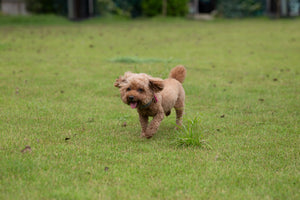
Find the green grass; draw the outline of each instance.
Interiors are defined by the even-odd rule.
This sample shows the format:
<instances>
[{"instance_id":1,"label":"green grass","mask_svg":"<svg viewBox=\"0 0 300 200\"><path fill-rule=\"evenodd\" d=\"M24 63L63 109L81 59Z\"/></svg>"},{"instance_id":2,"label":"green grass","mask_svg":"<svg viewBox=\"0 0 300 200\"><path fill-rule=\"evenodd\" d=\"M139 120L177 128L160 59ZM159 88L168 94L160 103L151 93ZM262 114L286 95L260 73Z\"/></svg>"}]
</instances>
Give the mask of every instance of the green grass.
<instances>
[{"instance_id":1,"label":"green grass","mask_svg":"<svg viewBox=\"0 0 300 200\"><path fill-rule=\"evenodd\" d=\"M125 21L99 20L76 23L57 19L56 23L43 23L36 17L37 22L29 22L23 18L16 22L2 16L0 22L10 21L0 26L0 199L188 199L299 199L300 177L299 139L300 65L300 20L275 20L261 19L201 21L187 21L178 19ZM184 64L188 70L184 86L186 93L186 110L183 123L188 126L188 120L201 116L197 137L209 144L211 149L194 146L179 147L172 142L179 136L175 129L175 111L163 121L156 135L150 140L139 138L140 130L137 113L122 102L118 90L113 87L114 80L126 71L141 72L164 78L176 64ZM129 58L142 59L134 63L110 62L113 58ZM21 153L27 144L33 151ZM172 57L181 62L164 62ZM163 62L143 62L149 58Z\"/></svg>"},{"instance_id":2,"label":"green grass","mask_svg":"<svg viewBox=\"0 0 300 200\"><path fill-rule=\"evenodd\" d=\"M0 14L0 27L3 26L12 26L29 25L33 25L37 26L44 25L58 25L56 24L65 25L72 23L66 19L66 18L58 16L52 15L38 15L18 16L9 16L1 15L1 12Z\"/></svg>"}]
</instances>

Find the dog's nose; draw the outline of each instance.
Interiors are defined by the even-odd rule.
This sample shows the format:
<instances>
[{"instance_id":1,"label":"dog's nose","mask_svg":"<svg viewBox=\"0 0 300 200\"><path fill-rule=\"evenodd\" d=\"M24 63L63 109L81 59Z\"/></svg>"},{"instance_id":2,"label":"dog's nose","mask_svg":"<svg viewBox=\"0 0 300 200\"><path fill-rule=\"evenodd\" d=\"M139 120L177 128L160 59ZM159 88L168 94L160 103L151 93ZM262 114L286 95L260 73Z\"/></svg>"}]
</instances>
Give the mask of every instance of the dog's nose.
<instances>
[{"instance_id":1,"label":"dog's nose","mask_svg":"<svg viewBox=\"0 0 300 200\"><path fill-rule=\"evenodd\" d=\"M127 98L131 101L135 100L134 99L134 96L130 96Z\"/></svg>"}]
</instances>

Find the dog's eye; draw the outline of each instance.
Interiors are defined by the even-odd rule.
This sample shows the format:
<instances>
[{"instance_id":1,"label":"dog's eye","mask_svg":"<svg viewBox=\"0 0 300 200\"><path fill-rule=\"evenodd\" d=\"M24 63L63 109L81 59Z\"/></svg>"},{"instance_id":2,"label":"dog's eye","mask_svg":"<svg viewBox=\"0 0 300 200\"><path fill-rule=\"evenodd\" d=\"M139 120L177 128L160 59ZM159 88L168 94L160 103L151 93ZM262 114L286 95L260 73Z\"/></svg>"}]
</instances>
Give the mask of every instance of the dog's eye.
<instances>
[{"instance_id":1,"label":"dog's eye","mask_svg":"<svg viewBox=\"0 0 300 200\"><path fill-rule=\"evenodd\" d=\"M131 89L132 88L127 88L127 91L130 91Z\"/></svg>"},{"instance_id":2,"label":"dog's eye","mask_svg":"<svg viewBox=\"0 0 300 200\"><path fill-rule=\"evenodd\" d=\"M143 91L144 93L144 89L140 88L139 87L138 92L142 93Z\"/></svg>"}]
</instances>

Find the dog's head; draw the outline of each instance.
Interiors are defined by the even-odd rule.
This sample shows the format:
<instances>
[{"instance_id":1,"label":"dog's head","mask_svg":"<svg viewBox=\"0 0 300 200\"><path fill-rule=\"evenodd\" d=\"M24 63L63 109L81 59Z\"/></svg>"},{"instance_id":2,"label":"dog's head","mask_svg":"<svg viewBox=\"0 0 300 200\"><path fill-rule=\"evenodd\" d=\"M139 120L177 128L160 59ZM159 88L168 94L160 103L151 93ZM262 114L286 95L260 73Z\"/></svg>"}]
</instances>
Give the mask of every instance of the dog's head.
<instances>
[{"instance_id":1,"label":"dog's head","mask_svg":"<svg viewBox=\"0 0 300 200\"><path fill-rule=\"evenodd\" d=\"M158 93L159 92L163 89L164 85L163 84L163 80L159 78L154 78L146 74L141 73L141 74L132 73L127 71L124 75L119 77L114 84L114 86L120 88L121 98L124 103L130 105L132 109L133 108L137 108L137 107L145 105L152 101L154 97L154 93Z\"/></svg>"}]
</instances>

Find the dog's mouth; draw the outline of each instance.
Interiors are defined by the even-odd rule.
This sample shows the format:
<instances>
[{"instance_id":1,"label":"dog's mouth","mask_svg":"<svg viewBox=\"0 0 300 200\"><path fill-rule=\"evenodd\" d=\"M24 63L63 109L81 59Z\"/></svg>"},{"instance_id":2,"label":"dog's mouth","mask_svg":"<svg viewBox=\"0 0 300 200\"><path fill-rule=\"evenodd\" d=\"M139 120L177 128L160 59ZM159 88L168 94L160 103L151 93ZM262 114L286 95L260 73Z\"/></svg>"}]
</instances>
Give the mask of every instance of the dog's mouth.
<instances>
[{"instance_id":1,"label":"dog's mouth","mask_svg":"<svg viewBox=\"0 0 300 200\"><path fill-rule=\"evenodd\" d=\"M137 108L138 102L134 101L133 101L129 103L130 107L133 109Z\"/></svg>"}]
</instances>

